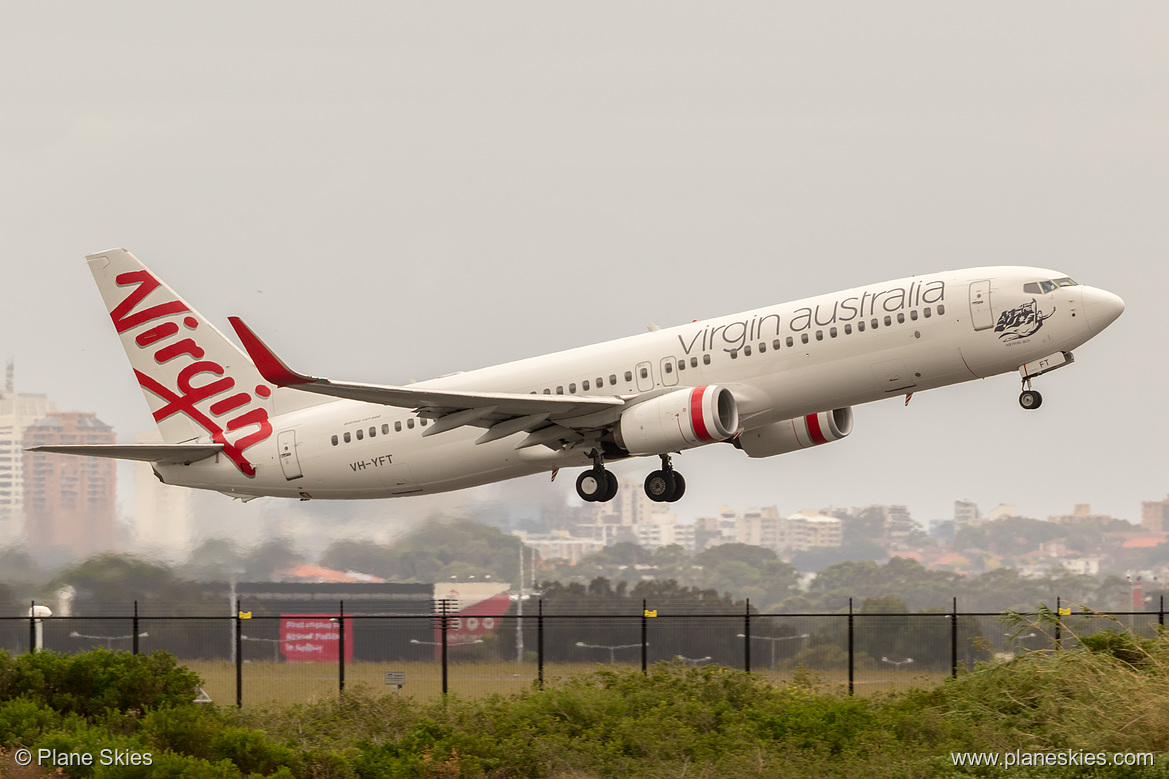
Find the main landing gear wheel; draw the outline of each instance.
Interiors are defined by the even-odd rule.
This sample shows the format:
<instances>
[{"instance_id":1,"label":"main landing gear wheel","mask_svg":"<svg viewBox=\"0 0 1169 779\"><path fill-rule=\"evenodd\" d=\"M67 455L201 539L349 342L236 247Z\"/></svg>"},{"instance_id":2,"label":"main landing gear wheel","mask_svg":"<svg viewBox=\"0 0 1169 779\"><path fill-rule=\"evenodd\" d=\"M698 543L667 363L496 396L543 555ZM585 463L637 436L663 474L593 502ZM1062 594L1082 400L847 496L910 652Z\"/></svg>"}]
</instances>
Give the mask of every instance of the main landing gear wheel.
<instances>
[{"instance_id":1,"label":"main landing gear wheel","mask_svg":"<svg viewBox=\"0 0 1169 779\"><path fill-rule=\"evenodd\" d=\"M673 470L668 456L662 455L663 468L652 472L648 475L644 483L644 487L647 497L656 502L674 502L680 499L684 494L686 487L685 481L681 474Z\"/></svg>"},{"instance_id":2,"label":"main landing gear wheel","mask_svg":"<svg viewBox=\"0 0 1169 779\"><path fill-rule=\"evenodd\" d=\"M605 494L598 502L608 502L614 499L617 494L619 487L618 479L613 472L604 471L607 483L607 490Z\"/></svg>"},{"instance_id":3,"label":"main landing gear wheel","mask_svg":"<svg viewBox=\"0 0 1169 779\"><path fill-rule=\"evenodd\" d=\"M588 502L608 502L616 496L619 486L617 476L601 467L595 467L581 473L577 478L576 487L579 497Z\"/></svg>"},{"instance_id":4,"label":"main landing gear wheel","mask_svg":"<svg viewBox=\"0 0 1169 779\"><path fill-rule=\"evenodd\" d=\"M1038 391L1030 390L1025 390L1020 394L1019 399L1020 406L1024 409L1029 410L1034 410L1039 408L1042 403L1042 396Z\"/></svg>"},{"instance_id":5,"label":"main landing gear wheel","mask_svg":"<svg viewBox=\"0 0 1169 779\"><path fill-rule=\"evenodd\" d=\"M648 475L644 483L644 489L648 497L654 502L669 502L676 488L676 481L672 471L656 470Z\"/></svg>"}]
</instances>

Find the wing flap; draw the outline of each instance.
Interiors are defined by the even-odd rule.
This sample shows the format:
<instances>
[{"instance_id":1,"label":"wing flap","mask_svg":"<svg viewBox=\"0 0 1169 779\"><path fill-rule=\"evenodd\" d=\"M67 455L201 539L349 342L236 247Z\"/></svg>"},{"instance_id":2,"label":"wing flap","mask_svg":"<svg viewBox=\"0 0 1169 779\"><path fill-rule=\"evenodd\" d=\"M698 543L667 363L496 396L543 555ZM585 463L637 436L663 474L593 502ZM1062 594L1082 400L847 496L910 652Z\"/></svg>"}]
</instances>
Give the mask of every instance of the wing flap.
<instances>
[{"instance_id":1,"label":"wing flap","mask_svg":"<svg viewBox=\"0 0 1169 779\"><path fill-rule=\"evenodd\" d=\"M216 443L206 444L131 444L49 445L34 447L26 451L109 458L144 462L179 463L190 463L209 458L223 451L223 445Z\"/></svg>"}]
</instances>

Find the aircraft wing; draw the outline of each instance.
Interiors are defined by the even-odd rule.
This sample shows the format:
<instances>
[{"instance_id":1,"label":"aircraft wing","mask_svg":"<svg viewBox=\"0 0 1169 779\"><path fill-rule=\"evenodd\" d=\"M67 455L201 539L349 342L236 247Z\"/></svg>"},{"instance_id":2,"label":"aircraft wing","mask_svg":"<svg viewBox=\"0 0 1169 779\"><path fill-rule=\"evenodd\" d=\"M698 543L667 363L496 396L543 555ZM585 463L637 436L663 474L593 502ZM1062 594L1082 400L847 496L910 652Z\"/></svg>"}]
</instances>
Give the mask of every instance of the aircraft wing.
<instances>
[{"instance_id":1,"label":"aircraft wing","mask_svg":"<svg viewBox=\"0 0 1169 779\"><path fill-rule=\"evenodd\" d=\"M484 442L522 431L545 433L548 424L562 428L565 435L557 440L567 440L577 436L572 430L596 428L614 421L626 404L622 398L610 396L575 396L482 392L361 384L337 381L300 374L290 369L238 316L228 318L253 362L265 380L275 385L335 397L415 410L439 421L423 435L431 435L465 425L493 428L478 442Z\"/></svg>"},{"instance_id":2,"label":"aircraft wing","mask_svg":"<svg viewBox=\"0 0 1169 779\"><path fill-rule=\"evenodd\" d=\"M177 463L191 463L211 457L223 450L223 445L216 443L206 444L131 444L49 445L34 447L27 450L33 452L44 452L108 458L147 462Z\"/></svg>"}]
</instances>

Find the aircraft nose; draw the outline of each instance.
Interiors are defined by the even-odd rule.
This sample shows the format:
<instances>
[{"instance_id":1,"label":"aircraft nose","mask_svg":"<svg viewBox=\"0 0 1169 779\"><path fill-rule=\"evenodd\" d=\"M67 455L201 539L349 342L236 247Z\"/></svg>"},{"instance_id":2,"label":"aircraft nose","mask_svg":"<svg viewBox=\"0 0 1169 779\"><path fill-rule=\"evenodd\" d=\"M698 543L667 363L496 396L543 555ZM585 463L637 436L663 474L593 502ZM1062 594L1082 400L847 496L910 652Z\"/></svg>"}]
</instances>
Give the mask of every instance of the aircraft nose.
<instances>
[{"instance_id":1,"label":"aircraft nose","mask_svg":"<svg viewBox=\"0 0 1169 779\"><path fill-rule=\"evenodd\" d=\"M1083 287L1083 300L1088 327L1094 334L1098 334L1118 318L1125 309L1125 304L1119 296L1101 289L1090 287Z\"/></svg>"}]
</instances>

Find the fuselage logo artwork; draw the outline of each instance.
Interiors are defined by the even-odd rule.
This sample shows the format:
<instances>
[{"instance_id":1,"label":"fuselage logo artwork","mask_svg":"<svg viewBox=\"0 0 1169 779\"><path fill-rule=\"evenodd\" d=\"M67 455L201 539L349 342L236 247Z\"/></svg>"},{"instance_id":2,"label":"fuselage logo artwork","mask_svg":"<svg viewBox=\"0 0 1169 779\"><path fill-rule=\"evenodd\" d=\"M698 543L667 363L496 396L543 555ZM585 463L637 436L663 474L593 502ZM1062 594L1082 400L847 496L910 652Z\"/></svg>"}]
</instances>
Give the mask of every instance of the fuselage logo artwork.
<instances>
[{"instance_id":1,"label":"fuselage logo artwork","mask_svg":"<svg viewBox=\"0 0 1169 779\"><path fill-rule=\"evenodd\" d=\"M188 360L176 373L173 387L135 368L135 376L141 386L166 403L152 414L158 423L180 412L208 433L213 441L223 445L225 454L245 476L255 477L255 468L244 454L247 449L269 438L273 431L267 412L251 393L236 391L236 381L220 363L205 358L206 352L192 336L201 323L181 300L170 300L145 308L138 308L144 299L162 285L146 269L119 274L114 280L119 287L132 286L131 292L109 313L119 335L162 319L167 319L140 332L133 340L140 350L150 352L154 362L161 367L182 356ZM268 397L272 391L262 384L254 388L255 397ZM175 338L181 334L180 324L188 331L188 338ZM221 423L218 419L232 415Z\"/></svg>"},{"instance_id":2,"label":"fuselage logo artwork","mask_svg":"<svg viewBox=\"0 0 1169 779\"><path fill-rule=\"evenodd\" d=\"M940 280L926 282L912 281L907 287L895 287L874 292L866 290L860 294L794 309L786 324L788 333L796 334L818 327L824 327L892 314L923 305L933 305L945 301L945 282ZM688 355L695 351L706 352L720 348L727 353L737 351L752 341L780 336L784 330L780 313L772 312L745 320L707 326L691 335L678 335L682 351Z\"/></svg>"},{"instance_id":3,"label":"fuselage logo artwork","mask_svg":"<svg viewBox=\"0 0 1169 779\"><path fill-rule=\"evenodd\" d=\"M1039 310L1037 302L1034 298L1031 302L1003 312L1000 316L994 329L1001 341L1013 341L1025 339L1036 333L1042 326L1043 321L1051 317L1055 312L1054 308L1046 314Z\"/></svg>"}]
</instances>

